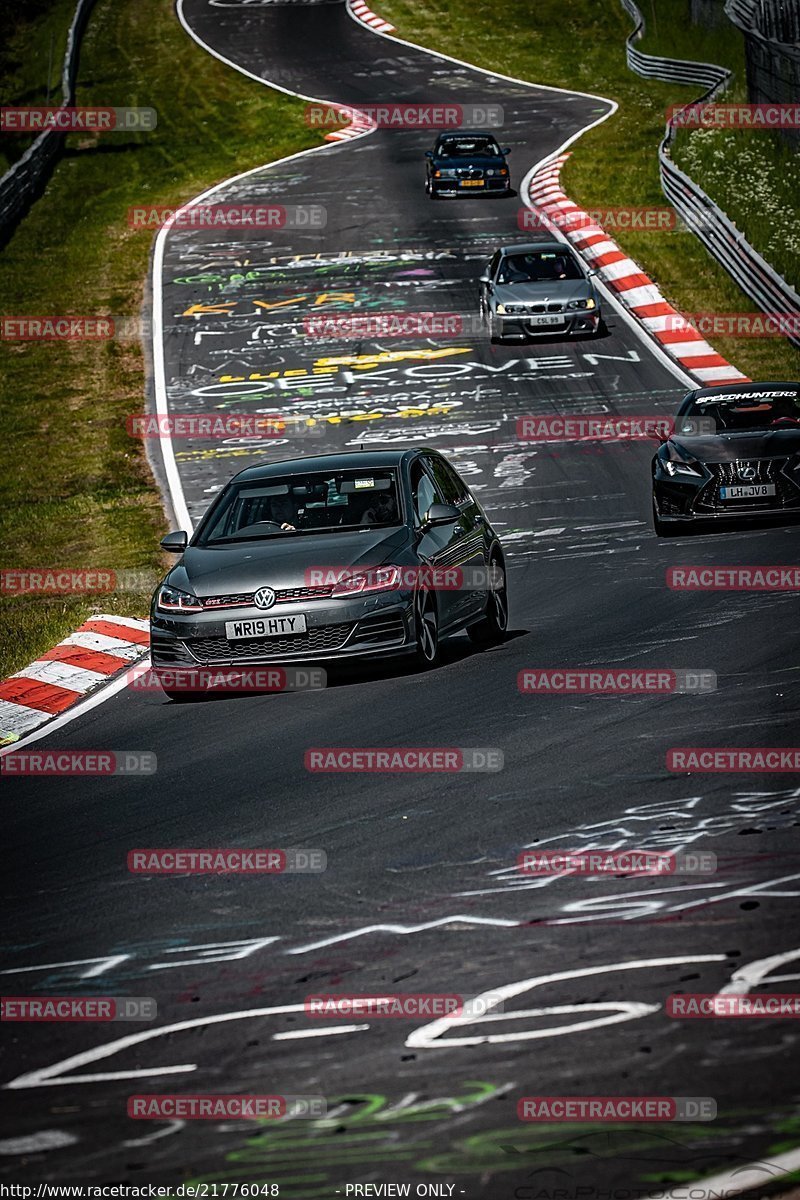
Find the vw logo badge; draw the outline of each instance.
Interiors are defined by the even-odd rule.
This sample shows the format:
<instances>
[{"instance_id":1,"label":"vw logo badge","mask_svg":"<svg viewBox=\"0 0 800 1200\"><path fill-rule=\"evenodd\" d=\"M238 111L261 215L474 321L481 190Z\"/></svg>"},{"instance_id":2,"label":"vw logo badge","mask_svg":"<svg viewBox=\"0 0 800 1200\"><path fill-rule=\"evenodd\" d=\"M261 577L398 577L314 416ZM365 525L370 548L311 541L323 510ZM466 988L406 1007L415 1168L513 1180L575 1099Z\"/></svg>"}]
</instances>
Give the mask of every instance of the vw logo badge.
<instances>
[{"instance_id":1,"label":"vw logo badge","mask_svg":"<svg viewBox=\"0 0 800 1200\"><path fill-rule=\"evenodd\" d=\"M254 595L254 601L256 606L262 609L267 609L273 606L276 600L276 592L271 588L266 586L258 589Z\"/></svg>"},{"instance_id":2,"label":"vw logo badge","mask_svg":"<svg viewBox=\"0 0 800 1200\"><path fill-rule=\"evenodd\" d=\"M755 467L747 464L739 467L737 473L739 478L744 481L751 481L755 479L757 475L757 471Z\"/></svg>"}]
</instances>

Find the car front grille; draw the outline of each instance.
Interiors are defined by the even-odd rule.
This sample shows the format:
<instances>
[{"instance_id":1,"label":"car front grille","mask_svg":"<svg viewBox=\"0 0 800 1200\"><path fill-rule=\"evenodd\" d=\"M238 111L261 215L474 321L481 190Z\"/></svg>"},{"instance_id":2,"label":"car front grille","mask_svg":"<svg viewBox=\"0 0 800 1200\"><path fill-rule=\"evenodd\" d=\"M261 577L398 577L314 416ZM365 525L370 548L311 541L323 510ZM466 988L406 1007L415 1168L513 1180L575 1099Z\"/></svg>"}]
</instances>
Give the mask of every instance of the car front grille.
<instances>
[{"instance_id":1,"label":"car front grille","mask_svg":"<svg viewBox=\"0 0 800 1200\"><path fill-rule=\"evenodd\" d=\"M457 168L456 172L458 179L466 179L475 180L484 178L484 174L483 170L479 168L464 167L462 168Z\"/></svg>"},{"instance_id":2,"label":"car front grille","mask_svg":"<svg viewBox=\"0 0 800 1200\"><path fill-rule=\"evenodd\" d=\"M756 511L800 507L800 487L791 481L785 470L789 460L784 457L767 459L705 464L714 476L700 492L695 504L696 511L724 510L731 511L739 507ZM745 486L749 484L775 484L776 494L771 496L733 501L723 501L720 496L720 488L730 486ZM749 479L742 479L738 471L744 467L755 469L755 476Z\"/></svg>"},{"instance_id":3,"label":"car front grille","mask_svg":"<svg viewBox=\"0 0 800 1200\"><path fill-rule=\"evenodd\" d=\"M528 313L560 313L564 311L564 306L562 302L552 301L545 302L534 302L527 304L526 309Z\"/></svg>"},{"instance_id":4,"label":"car front grille","mask_svg":"<svg viewBox=\"0 0 800 1200\"><path fill-rule=\"evenodd\" d=\"M328 598L332 595L334 584L309 587L300 587L275 590L275 604ZM203 598L202 601L204 608L209 609L236 607L255 607L253 591L248 593L228 594Z\"/></svg>"},{"instance_id":5,"label":"car front grille","mask_svg":"<svg viewBox=\"0 0 800 1200\"><path fill-rule=\"evenodd\" d=\"M191 639L187 643L192 653L199 662L206 663L255 660L264 661L290 654L317 653L341 649L355 626L351 623L315 626L302 634L273 638L238 639L233 642L221 637Z\"/></svg>"}]
</instances>

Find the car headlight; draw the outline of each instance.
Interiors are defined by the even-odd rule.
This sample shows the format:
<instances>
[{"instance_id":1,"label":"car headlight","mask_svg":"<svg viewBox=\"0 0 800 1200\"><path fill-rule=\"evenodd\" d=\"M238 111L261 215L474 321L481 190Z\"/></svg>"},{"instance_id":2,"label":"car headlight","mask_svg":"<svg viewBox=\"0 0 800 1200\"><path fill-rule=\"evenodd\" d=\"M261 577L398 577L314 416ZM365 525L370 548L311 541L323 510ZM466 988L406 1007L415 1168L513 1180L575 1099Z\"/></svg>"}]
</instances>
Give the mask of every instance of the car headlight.
<instances>
[{"instance_id":1,"label":"car headlight","mask_svg":"<svg viewBox=\"0 0 800 1200\"><path fill-rule=\"evenodd\" d=\"M514 315L523 314L527 311L525 306L512 304L504 304L501 303L497 305L496 311L499 315Z\"/></svg>"},{"instance_id":2,"label":"car headlight","mask_svg":"<svg viewBox=\"0 0 800 1200\"><path fill-rule=\"evenodd\" d=\"M434 177L439 178L456 178L456 173L455 169L439 169L434 172Z\"/></svg>"},{"instance_id":3,"label":"car headlight","mask_svg":"<svg viewBox=\"0 0 800 1200\"><path fill-rule=\"evenodd\" d=\"M498 303L496 307L496 312L500 315L506 315L509 311L508 307L502 303Z\"/></svg>"},{"instance_id":4,"label":"car headlight","mask_svg":"<svg viewBox=\"0 0 800 1200\"><path fill-rule=\"evenodd\" d=\"M403 573L400 567L393 565L366 569L350 575L343 575L334 586L331 597L358 596L370 593L389 591L395 590L400 587Z\"/></svg>"},{"instance_id":5,"label":"car headlight","mask_svg":"<svg viewBox=\"0 0 800 1200\"><path fill-rule=\"evenodd\" d=\"M594 298L591 297L586 299L573 300L567 303L567 308L571 310L590 310L595 308L596 304Z\"/></svg>"},{"instance_id":6,"label":"car headlight","mask_svg":"<svg viewBox=\"0 0 800 1200\"><path fill-rule=\"evenodd\" d=\"M486 175L492 177L503 176L508 174L507 168L490 168L486 170Z\"/></svg>"},{"instance_id":7,"label":"car headlight","mask_svg":"<svg viewBox=\"0 0 800 1200\"><path fill-rule=\"evenodd\" d=\"M666 460L664 466L668 474L672 477L679 475L702 478L702 471L698 469L690 463L682 460L678 461Z\"/></svg>"},{"instance_id":8,"label":"car headlight","mask_svg":"<svg viewBox=\"0 0 800 1200\"><path fill-rule=\"evenodd\" d=\"M162 585L158 591L156 607L161 611L172 612L194 612L203 611L204 606L197 597L172 587Z\"/></svg>"}]
</instances>

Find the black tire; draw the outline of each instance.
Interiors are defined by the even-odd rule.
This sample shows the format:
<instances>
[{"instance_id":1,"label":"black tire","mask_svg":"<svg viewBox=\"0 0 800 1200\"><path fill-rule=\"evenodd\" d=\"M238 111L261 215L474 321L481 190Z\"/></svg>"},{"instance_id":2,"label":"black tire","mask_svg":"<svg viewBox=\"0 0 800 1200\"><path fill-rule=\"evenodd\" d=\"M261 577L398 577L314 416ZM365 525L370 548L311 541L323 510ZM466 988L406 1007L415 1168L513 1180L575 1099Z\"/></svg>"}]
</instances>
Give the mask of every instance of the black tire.
<instances>
[{"instance_id":1,"label":"black tire","mask_svg":"<svg viewBox=\"0 0 800 1200\"><path fill-rule=\"evenodd\" d=\"M490 310L487 315L487 319L490 343L493 344L503 344L504 338L500 335L496 333L494 324Z\"/></svg>"},{"instance_id":2,"label":"black tire","mask_svg":"<svg viewBox=\"0 0 800 1200\"><path fill-rule=\"evenodd\" d=\"M501 559L496 556L491 559L490 573L495 570L502 572L502 585L491 589L487 597L486 616L481 620L467 628L468 636L473 643L486 645L502 643L507 636L508 622L508 600L505 567Z\"/></svg>"},{"instance_id":3,"label":"black tire","mask_svg":"<svg viewBox=\"0 0 800 1200\"><path fill-rule=\"evenodd\" d=\"M438 615L434 595L428 588L420 587L414 595L414 620L416 645L415 652L415 659L418 666L423 669L428 670L438 665L440 658L440 649Z\"/></svg>"}]
</instances>

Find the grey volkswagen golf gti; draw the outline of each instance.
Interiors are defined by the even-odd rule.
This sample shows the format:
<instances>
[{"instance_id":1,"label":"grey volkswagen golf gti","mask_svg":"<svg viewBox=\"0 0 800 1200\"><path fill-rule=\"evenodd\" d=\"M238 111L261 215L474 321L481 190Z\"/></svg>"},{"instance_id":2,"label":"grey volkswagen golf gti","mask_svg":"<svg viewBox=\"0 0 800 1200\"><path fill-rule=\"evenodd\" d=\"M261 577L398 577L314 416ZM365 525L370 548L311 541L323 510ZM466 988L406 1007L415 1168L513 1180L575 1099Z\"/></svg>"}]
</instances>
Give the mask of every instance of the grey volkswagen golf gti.
<instances>
[{"instance_id":1,"label":"grey volkswagen golf gti","mask_svg":"<svg viewBox=\"0 0 800 1200\"><path fill-rule=\"evenodd\" d=\"M155 591L151 608L151 663L168 695L184 694L179 680L182 667L195 676L198 667L225 668L413 653L423 668L437 663L441 637L466 628L473 641L501 641L507 628L507 597L503 548L484 511L451 465L434 449L352 451L285 461L244 469L216 497L190 540L183 531L166 535L161 545L182 556Z\"/></svg>"},{"instance_id":2,"label":"grey volkswagen golf gti","mask_svg":"<svg viewBox=\"0 0 800 1200\"><path fill-rule=\"evenodd\" d=\"M512 336L526 340L530 335L593 335L603 332L600 298L593 282L594 274L566 244L551 241L500 247L491 258L479 280L479 302L481 314L493 343Z\"/></svg>"}]
</instances>

